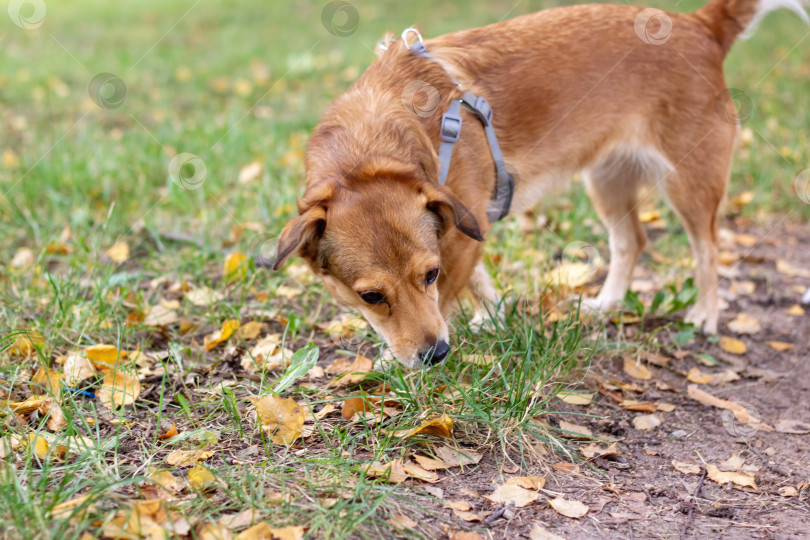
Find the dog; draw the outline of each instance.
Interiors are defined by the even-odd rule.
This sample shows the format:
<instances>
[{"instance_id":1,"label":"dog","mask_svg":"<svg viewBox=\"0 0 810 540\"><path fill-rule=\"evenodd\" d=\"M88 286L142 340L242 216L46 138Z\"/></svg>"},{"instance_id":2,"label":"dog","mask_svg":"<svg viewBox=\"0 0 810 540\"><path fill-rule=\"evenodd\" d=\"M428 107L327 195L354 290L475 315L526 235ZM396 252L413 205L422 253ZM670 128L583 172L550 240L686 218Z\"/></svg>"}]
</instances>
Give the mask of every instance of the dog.
<instances>
[{"instance_id":1,"label":"dog","mask_svg":"<svg viewBox=\"0 0 810 540\"><path fill-rule=\"evenodd\" d=\"M739 129L734 103L724 80L723 61L735 41L753 28L766 13L785 6L807 20L803 0L713 0L694 13L679 14L625 5L579 5L550 9L486 26L424 40L411 28L398 40L383 40L378 58L346 93L334 102L310 137L306 152L306 189L298 204L299 214L282 229L273 266L277 271L291 254L299 254L339 302L361 313L386 342L399 362L410 368L442 362L451 350L446 319L466 288L484 292L482 300L492 301L493 290L480 263L484 239L493 221L508 213L530 209L553 187L581 171L588 194L609 233L610 265L599 295L586 304L601 313L615 308L624 296L647 236L636 212L641 187L654 184L684 224L695 258L698 299L685 318L709 333L716 333L719 313L717 290L717 217L727 189L733 150Z\"/></svg>"}]
</instances>

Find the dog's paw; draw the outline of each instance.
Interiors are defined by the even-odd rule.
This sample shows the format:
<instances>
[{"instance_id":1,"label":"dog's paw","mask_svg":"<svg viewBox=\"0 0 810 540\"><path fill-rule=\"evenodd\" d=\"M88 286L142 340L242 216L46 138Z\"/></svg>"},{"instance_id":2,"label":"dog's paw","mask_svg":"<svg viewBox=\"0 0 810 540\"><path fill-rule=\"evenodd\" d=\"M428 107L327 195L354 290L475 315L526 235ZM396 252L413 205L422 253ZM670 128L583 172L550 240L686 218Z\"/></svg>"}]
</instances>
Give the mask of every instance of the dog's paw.
<instances>
[{"instance_id":1,"label":"dog's paw","mask_svg":"<svg viewBox=\"0 0 810 540\"><path fill-rule=\"evenodd\" d=\"M496 313L490 313L484 310L476 310L473 317L468 323L471 331L475 334L478 334L485 330L489 331L493 331L497 330L498 326L497 322L505 323L505 315L502 309L498 309Z\"/></svg>"},{"instance_id":2,"label":"dog's paw","mask_svg":"<svg viewBox=\"0 0 810 540\"><path fill-rule=\"evenodd\" d=\"M616 309L618 302L614 300L597 297L595 298L581 298L580 309L583 313L592 314L602 314L607 313Z\"/></svg>"}]
</instances>

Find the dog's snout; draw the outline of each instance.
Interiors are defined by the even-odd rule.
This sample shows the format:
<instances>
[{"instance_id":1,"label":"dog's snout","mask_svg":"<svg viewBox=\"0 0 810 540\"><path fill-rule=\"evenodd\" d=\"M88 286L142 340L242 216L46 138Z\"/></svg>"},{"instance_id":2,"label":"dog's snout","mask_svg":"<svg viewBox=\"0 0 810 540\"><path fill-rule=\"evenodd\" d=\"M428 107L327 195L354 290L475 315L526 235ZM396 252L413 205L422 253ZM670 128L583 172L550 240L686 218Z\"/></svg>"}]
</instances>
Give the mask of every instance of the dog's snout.
<instances>
[{"instance_id":1,"label":"dog's snout","mask_svg":"<svg viewBox=\"0 0 810 540\"><path fill-rule=\"evenodd\" d=\"M435 345L419 353L420 359L422 360L423 364L432 365L442 362L447 356L450 350L450 347L447 341L440 339Z\"/></svg>"}]
</instances>

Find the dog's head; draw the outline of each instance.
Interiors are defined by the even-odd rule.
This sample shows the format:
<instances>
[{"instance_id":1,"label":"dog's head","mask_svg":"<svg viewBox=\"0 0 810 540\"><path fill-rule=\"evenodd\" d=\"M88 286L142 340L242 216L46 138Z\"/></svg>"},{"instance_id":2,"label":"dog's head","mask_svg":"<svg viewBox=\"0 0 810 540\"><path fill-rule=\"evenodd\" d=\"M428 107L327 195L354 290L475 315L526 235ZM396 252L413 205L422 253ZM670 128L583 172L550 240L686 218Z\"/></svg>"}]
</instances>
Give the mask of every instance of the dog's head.
<instances>
[{"instance_id":1,"label":"dog's head","mask_svg":"<svg viewBox=\"0 0 810 540\"><path fill-rule=\"evenodd\" d=\"M449 191L426 180L413 169L403 166L376 171L373 178L343 178L339 181L323 181L309 187L299 206L299 215L285 226L279 239L274 269L279 269L287 257L297 253L302 256L339 302L361 313L384 339L402 364L410 368L442 361L449 352L448 329L439 307L439 282L443 279L439 245L453 227L479 242L483 238L475 216Z\"/></svg>"}]
</instances>

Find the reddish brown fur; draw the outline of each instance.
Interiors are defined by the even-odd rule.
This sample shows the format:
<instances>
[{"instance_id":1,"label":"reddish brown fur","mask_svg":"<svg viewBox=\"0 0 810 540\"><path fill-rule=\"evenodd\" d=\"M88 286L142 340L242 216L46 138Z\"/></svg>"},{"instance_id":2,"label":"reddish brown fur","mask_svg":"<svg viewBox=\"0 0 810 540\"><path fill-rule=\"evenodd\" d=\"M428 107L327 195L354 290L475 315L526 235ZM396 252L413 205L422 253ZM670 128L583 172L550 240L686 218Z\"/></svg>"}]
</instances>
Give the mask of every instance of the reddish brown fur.
<instances>
[{"instance_id":1,"label":"reddish brown fur","mask_svg":"<svg viewBox=\"0 0 810 540\"><path fill-rule=\"evenodd\" d=\"M506 161L519 172L513 211L533 206L551 184L580 169L586 172L588 191L611 233L611 271L596 307L605 309L623 292L644 241L644 231L636 216L637 190L652 167L673 168L653 178L683 220L698 260L697 281L702 293L692 319L713 331L716 326L716 217L725 192L737 126L716 112L716 102L729 100L721 66L729 47L754 14L756 0L714 0L695 14L669 14L674 29L665 44L651 45L638 37L633 23L643 8L621 5L582 5L548 10L484 27L441 36L424 43L437 62L418 57L396 40L348 92L335 101L312 136L307 149L307 188L299 204L299 215L282 231L277 266L296 249L340 301L361 311L381 333L399 359L414 366L419 352L448 336L444 318L470 280L483 250L478 238L490 228L485 212L494 182L494 167L481 125L464 109L464 127L455 149L446 187L437 187L440 114L463 92L453 84L448 72L466 89L488 98L494 112L494 124ZM439 102L421 117L403 105L403 95L412 81L422 81L438 91ZM356 294L367 289L381 290L387 303L370 307ZM440 262L443 270L437 286L421 283L427 269Z\"/></svg>"}]
</instances>

